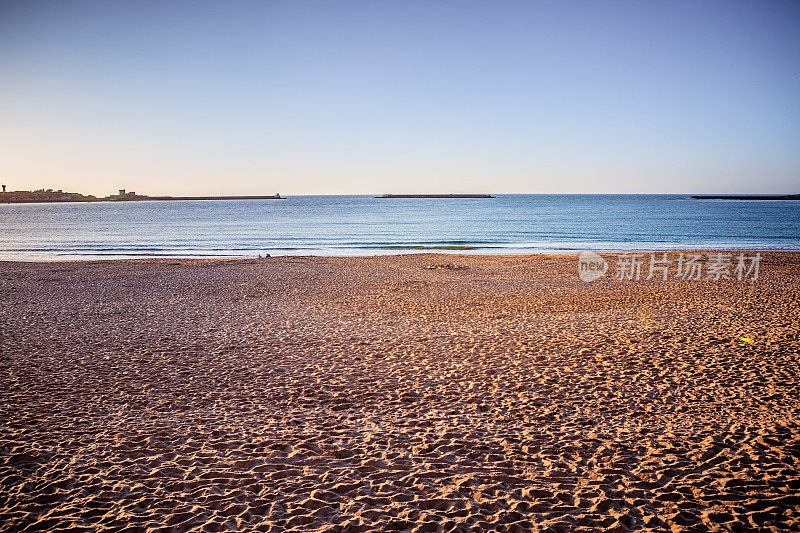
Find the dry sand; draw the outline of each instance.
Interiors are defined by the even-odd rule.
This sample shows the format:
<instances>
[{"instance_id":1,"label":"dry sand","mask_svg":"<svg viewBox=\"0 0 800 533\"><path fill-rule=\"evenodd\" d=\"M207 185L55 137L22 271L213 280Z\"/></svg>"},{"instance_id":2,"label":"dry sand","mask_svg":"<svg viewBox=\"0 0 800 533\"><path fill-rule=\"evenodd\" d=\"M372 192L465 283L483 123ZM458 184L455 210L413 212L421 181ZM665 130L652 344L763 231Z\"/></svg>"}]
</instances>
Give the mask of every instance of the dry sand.
<instances>
[{"instance_id":1,"label":"dry sand","mask_svg":"<svg viewBox=\"0 0 800 533\"><path fill-rule=\"evenodd\" d=\"M0 531L266 530L271 531L539 531L683 531L800 530L800 341L800 254L767 253L758 281L578 281L575 256L494 257L426 255L361 258L277 258L230 261L142 261L0 264Z\"/></svg>"}]
</instances>

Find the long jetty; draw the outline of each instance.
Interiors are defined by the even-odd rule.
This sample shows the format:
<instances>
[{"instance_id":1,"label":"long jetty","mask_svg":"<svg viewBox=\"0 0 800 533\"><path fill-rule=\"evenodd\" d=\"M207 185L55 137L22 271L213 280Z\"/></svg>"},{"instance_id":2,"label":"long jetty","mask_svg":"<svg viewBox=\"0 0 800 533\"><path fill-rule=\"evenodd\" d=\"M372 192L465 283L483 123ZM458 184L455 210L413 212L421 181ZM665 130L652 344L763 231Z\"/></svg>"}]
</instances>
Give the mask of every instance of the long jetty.
<instances>
[{"instance_id":1,"label":"long jetty","mask_svg":"<svg viewBox=\"0 0 800 533\"><path fill-rule=\"evenodd\" d=\"M167 201L190 200L251 200L274 199L286 199L277 194L276 195L258 196L138 196L131 200L148 200Z\"/></svg>"},{"instance_id":2,"label":"long jetty","mask_svg":"<svg viewBox=\"0 0 800 533\"><path fill-rule=\"evenodd\" d=\"M800 200L800 194L791 194L789 195L692 195L691 199L704 199L727 200Z\"/></svg>"},{"instance_id":3,"label":"long jetty","mask_svg":"<svg viewBox=\"0 0 800 533\"><path fill-rule=\"evenodd\" d=\"M496 198L488 194L382 194L384 195L374 197L384 199L425 198L455 198L459 199L470 198Z\"/></svg>"}]
</instances>

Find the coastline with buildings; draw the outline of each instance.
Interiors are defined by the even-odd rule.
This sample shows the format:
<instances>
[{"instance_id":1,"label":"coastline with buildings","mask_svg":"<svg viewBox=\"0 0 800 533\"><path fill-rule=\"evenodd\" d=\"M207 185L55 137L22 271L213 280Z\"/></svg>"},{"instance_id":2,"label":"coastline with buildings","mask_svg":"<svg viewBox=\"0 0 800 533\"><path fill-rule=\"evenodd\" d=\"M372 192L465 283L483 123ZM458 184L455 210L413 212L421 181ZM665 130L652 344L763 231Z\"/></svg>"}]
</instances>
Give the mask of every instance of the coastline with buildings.
<instances>
[{"instance_id":1,"label":"coastline with buildings","mask_svg":"<svg viewBox=\"0 0 800 533\"><path fill-rule=\"evenodd\" d=\"M2 184L2 190L0 193L0 203L34 203L57 202L89 202L104 201L105 199L96 197L92 195L85 195L78 193L64 192L63 190L41 189L30 191L6 191L7 186Z\"/></svg>"},{"instance_id":2,"label":"coastline with buildings","mask_svg":"<svg viewBox=\"0 0 800 533\"><path fill-rule=\"evenodd\" d=\"M84 195L80 193L64 192L63 190L41 189L30 191L6 191L7 186L2 184L0 193L0 203L42 203L65 202L106 202L129 201L167 201L190 200L247 200L270 199L285 199L280 194L270 195L240 196L156 196L138 195L133 191L119 190L117 194L104 197L97 197L93 195Z\"/></svg>"}]
</instances>

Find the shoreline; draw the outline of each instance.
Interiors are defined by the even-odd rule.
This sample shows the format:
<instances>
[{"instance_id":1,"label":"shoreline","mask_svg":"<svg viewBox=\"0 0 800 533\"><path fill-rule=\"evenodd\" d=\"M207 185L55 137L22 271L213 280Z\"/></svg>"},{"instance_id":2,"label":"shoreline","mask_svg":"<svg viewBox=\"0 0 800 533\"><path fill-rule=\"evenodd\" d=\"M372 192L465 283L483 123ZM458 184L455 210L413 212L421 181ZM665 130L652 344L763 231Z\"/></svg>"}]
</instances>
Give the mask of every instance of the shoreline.
<instances>
[{"instance_id":1,"label":"shoreline","mask_svg":"<svg viewBox=\"0 0 800 533\"><path fill-rule=\"evenodd\" d=\"M403 251L357 255L282 254L259 256L178 256L146 255L117 257L91 256L69 259L54 258L50 259L5 259L0 256L0 263L48 264L66 262L88 263L97 262L152 261L221 261L225 262L236 261L258 261L282 258L335 258L348 259L382 257L399 257L433 255L440 255L444 257L513 257L572 256L577 257L584 253L595 253L602 256L639 255L644 257L653 254L706 254L725 253L735 255L742 253L783 254L800 254L800 249L754 248L704 248L702 249L653 249L644 251L632 250L605 251L601 250L554 251L507 253L482 252L475 250L467 252L463 250L449 251L436 249L428 251Z\"/></svg>"}]
</instances>

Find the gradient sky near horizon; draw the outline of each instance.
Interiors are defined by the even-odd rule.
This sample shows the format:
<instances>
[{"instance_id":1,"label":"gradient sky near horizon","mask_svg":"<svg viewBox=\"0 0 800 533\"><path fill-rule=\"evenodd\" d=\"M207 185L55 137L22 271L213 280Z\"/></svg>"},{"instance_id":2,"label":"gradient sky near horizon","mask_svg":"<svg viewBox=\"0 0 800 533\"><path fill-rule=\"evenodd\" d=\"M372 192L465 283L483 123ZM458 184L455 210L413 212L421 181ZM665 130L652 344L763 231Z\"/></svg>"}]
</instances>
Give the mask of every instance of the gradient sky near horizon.
<instances>
[{"instance_id":1,"label":"gradient sky near horizon","mask_svg":"<svg viewBox=\"0 0 800 533\"><path fill-rule=\"evenodd\" d=\"M591 193L800 193L800 1L505 1L317 1L82 1L0 0L0 181L15 191L42 187L105 195L124 187L145 194L348 194L396 192Z\"/></svg>"}]
</instances>

